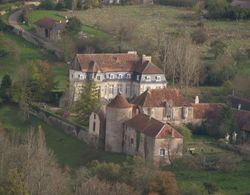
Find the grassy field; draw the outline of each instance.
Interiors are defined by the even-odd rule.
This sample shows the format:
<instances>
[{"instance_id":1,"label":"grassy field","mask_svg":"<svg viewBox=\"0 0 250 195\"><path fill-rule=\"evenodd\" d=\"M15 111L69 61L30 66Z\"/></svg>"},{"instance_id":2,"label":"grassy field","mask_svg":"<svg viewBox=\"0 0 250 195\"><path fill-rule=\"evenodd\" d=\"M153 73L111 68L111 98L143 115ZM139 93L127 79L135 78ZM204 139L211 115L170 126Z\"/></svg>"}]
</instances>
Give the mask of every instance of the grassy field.
<instances>
[{"instance_id":1,"label":"grassy field","mask_svg":"<svg viewBox=\"0 0 250 195\"><path fill-rule=\"evenodd\" d=\"M30 30L34 28L35 26L34 22L46 16L47 17L49 17L59 21L60 20L64 21L65 19L64 15L65 16L69 16L67 17L69 18L75 15L74 14L67 12L54 11L46 10L34 10L28 14L29 22L30 25L29 26L25 25L22 25L23 28L27 30ZM82 31L87 34L87 35L92 37L107 38L108 35L102 31L99 30L95 28L90 25L83 23L82 27Z\"/></svg>"},{"instance_id":2,"label":"grassy field","mask_svg":"<svg viewBox=\"0 0 250 195\"><path fill-rule=\"evenodd\" d=\"M46 140L48 147L53 150L57 158L60 165L63 166L69 166L73 168L77 168L77 167L85 165L89 163L93 160L105 161L109 162L110 161L120 163L127 159L124 155L117 154L113 154L102 151L98 151L90 147L82 141L78 140L71 136L66 134L62 131L46 124L40 120L32 116L28 121L24 121L21 116L22 116L21 112L14 106L10 106L2 105L0 108L0 127L12 129L16 129L19 132L23 132L27 131L30 127L37 128L40 124L45 132Z\"/></svg>"},{"instance_id":3,"label":"grassy field","mask_svg":"<svg viewBox=\"0 0 250 195\"><path fill-rule=\"evenodd\" d=\"M195 12L189 9L164 6L115 6L99 9L91 9L84 11L76 11L75 14L83 23L103 29L111 22L117 20L123 19L125 18L129 21L131 21L136 24L136 31L138 35L143 34L147 36L150 36L155 33L155 26L160 27L162 30L170 32L181 32L190 33L197 29L200 21L199 17L195 16ZM216 38L220 38L226 42L228 46L228 50L233 50L237 48L250 47L250 21L205 21L204 19L205 28L209 36L210 41Z\"/></svg>"},{"instance_id":4,"label":"grassy field","mask_svg":"<svg viewBox=\"0 0 250 195\"><path fill-rule=\"evenodd\" d=\"M249 161L245 161L240 164L239 170L233 172L227 173L220 172L216 171L204 171L198 170L200 171L182 170L171 170L175 173L179 188L185 191L185 189L190 189L193 185L193 187L196 186L200 187L202 186L204 182L212 182L216 184L219 188L219 192L215 193L218 195L245 195L250 193L250 182L249 178L250 168L250 163Z\"/></svg>"},{"instance_id":5,"label":"grassy field","mask_svg":"<svg viewBox=\"0 0 250 195\"><path fill-rule=\"evenodd\" d=\"M14 34L8 33L0 33L0 39L7 41L7 45L1 45L0 47L10 48L11 52L11 54L4 57L0 57L0 81L4 75L9 73L14 80L16 79L16 72L19 66L21 65L25 65L28 61L33 60L45 60L49 62L52 66L52 69L56 76L55 77L55 81L58 81L58 89L59 89L63 90L66 86L67 80L67 68L65 64L55 61L54 56L44 53L44 51L40 48L26 41L20 37Z\"/></svg>"}]
</instances>

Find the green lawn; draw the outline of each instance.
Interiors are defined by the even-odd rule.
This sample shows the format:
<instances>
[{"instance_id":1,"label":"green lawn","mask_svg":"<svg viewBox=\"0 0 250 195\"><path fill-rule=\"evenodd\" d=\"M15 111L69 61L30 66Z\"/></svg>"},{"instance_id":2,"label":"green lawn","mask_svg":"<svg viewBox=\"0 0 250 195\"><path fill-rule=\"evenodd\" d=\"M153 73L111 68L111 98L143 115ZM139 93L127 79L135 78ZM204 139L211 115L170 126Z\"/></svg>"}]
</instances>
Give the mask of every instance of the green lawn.
<instances>
[{"instance_id":1,"label":"green lawn","mask_svg":"<svg viewBox=\"0 0 250 195\"><path fill-rule=\"evenodd\" d=\"M58 81L58 89L63 90L67 87L67 68L66 64L62 63L59 62L55 60L55 56L46 53L40 48L26 41L20 37L14 34L8 33L0 33L0 39L7 41L7 45L1 45L0 47L10 48L11 53L8 55L4 57L0 57L0 81L4 75L9 73L14 80L16 79L16 72L19 66L21 65L25 65L28 61L35 60L45 60L49 62L52 66L52 69L55 74L55 80Z\"/></svg>"},{"instance_id":2,"label":"green lawn","mask_svg":"<svg viewBox=\"0 0 250 195\"><path fill-rule=\"evenodd\" d=\"M126 156L118 154L113 154L102 151L98 151L90 147L85 143L71 136L66 134L62 131L56 128L46 124L40 120L34 117L32 117L26 122L22 120L21 113L16 107L3 105L0 108L0 127L6 128L15 129L20 132L24 132L28 130L28 129L32 127L37 128L40 124L45 132L46 140L48 147L53 150L57 158L60 165L63 166L67 165L73 168L77 168L77 167L85 165L89 163L93 160L106 161L110 161L120 163L126 160Z\"/></svg>"},{"instance_id":3,"label":"green lawn","mask_svg":"<svg viewBox=\"0 0 250 195\"><path fill-rule=\"evenodd\" d=\"M183 191L185 191L185 189L190 189L190 186L196 185L201 187L202 186L204 182L212 182L216 184L219 188L219 192L215 194L226 195L245 195L250 193L250 182L249 178L250 172L250 163L249 161L245 161L243 162L242 162L238 171L231 172L229 173L225 173L214 171L204 171L198 170L200 171L186 170L171 170L175 173L177 181L179 188Z\"/></svg>"}]
</instances>

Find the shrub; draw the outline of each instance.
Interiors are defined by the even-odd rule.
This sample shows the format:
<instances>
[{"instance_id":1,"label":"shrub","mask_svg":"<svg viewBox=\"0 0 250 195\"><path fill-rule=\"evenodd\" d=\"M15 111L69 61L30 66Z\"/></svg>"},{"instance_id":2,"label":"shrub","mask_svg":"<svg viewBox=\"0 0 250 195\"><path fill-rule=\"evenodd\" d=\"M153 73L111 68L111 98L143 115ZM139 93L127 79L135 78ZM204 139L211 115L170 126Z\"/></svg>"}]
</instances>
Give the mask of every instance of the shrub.
<instances>
[{"instance_id":1,"label":"shrub","mask_svg":"<svg viewBox=\"0 0 250 195\"><path fill-rule=\"evenodd\" d=\"M209 194L213 194L219 190L216 184L212 182L204 182L203 184L208 193Z\"/></svg>"},{"instance_id":2,"label":"shrub","mask_svg":"<svg viewBox=\"0 0 250 195\"><path fill-rule=\"evenodd\" d=\"M207 35L204 29L202 28L199 29L194 31L191 35L192 41L197 44L202 44L206 42L208 37L207 36Z\"/></svg>"},{"instance_id":3,"label":"shrub","mask_svg":"<svg viewBox=\"0 0 250 195\"><path fill-rule=\"evenodd\" d=\"M42 2L39 7L43 9L51 10L55 9L56 5L55 4L52 0L46 0L42 1Z\"/></svg>"},{"instance_id":4,"label":"shrub","mask_svg":"<svg viewBox=\"0 0 250 195\"><path fill-rule=\"evenodd\" d=\"M183 135L185 143L186 141L190 141L192 139L191 136L192 138L192 134L190 130L191 129L186 128L188 127L182 126L177 126L176 129L177 129L179 133Z\"/></svg>"}]
</instances>

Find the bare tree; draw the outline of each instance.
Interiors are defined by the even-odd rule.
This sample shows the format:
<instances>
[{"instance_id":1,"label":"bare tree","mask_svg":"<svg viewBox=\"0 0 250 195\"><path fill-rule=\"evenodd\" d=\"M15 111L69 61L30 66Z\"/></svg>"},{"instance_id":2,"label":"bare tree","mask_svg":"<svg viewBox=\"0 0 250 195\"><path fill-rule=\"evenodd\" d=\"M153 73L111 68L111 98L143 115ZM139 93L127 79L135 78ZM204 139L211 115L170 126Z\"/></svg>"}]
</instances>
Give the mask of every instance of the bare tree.
<instances>
[{"instance_id":1,"label":"bare tree","mask_svg":"<svg viewBox=\"0 0 250 195\"><path fill-rule=\"evenodd\" d=\"M173 86L177 81L181 87L186 87L192 85L198 84L201 68L201 64L199 58L198 52L196 48L192 43L191 39L186 36L178 36L165 33L164 32L158 46L158 58L162 65L165 73L169 78L172 78L172 82Z\"/></svg>"}]
</instances>

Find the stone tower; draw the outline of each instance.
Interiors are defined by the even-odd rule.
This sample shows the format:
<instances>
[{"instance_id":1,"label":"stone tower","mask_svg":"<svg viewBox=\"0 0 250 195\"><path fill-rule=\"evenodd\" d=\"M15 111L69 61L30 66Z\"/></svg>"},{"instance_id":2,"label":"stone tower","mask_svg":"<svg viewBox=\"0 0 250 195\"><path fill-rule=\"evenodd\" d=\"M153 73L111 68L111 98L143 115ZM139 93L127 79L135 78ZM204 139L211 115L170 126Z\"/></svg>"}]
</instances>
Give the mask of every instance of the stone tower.
<instances>
[{"instance_id":1,"label":"stone tower","mask_svg":"<svg viewBox=\"0 0 250 195\"><path fill-rule=\"evenodd\" d=\"M106 151L117 152L122 152L123 129L123 123L127 120L132 118L132 105L130 105L126 99L122 94L118 93L118 95L108 104L106 114L106 128L105 145L105 149Z\"/></svg>"}]
</instances>

